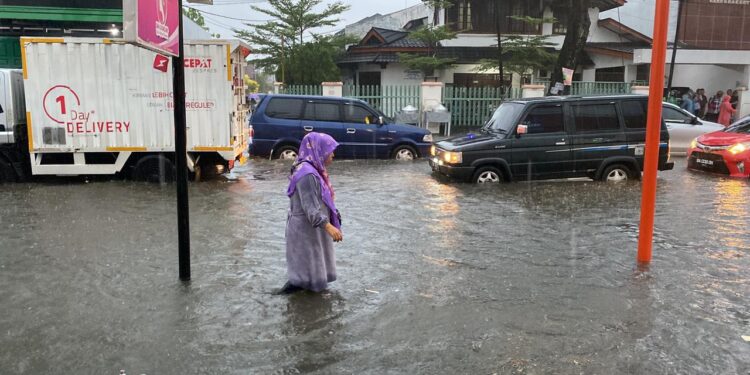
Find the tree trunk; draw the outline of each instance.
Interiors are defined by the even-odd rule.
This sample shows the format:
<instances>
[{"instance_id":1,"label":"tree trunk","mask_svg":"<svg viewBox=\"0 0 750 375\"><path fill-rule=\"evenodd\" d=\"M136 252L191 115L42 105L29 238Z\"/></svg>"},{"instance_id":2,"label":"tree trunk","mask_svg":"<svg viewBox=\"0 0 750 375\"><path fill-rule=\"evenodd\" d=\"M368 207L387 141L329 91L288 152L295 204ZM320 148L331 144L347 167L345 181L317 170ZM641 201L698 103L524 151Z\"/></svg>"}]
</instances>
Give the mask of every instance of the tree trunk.
<instances>
[{"instance_id":1,"label":"tree trunk","mask_svg":"<svg viewBox=\"0 0 750 375\"><path fill-rule=\"evenodd\" d=\"M550 86L547 92L550 92L557 82L563 83L563 77L562 68L576 69L578 64L578 58L582 53L586 45L589 32L589 28L591 23L588 12L590 4L590 0L568 0L568 15L567 30L562 48L559 54L556 65L551 74Z\"/></svg>"},{"instance_id":2,"label":"tree trunk","mask_svg":"<svg viewBox=\"0 0 750 375\"><path fill-rule=\"evenodd\" d=\"M504 71L503 60L502 35L500 25L501 25L500 18L500 8L499 4L501 0L496 0L494 3L494 9L495 23L497 42L497 50L498 66L501 85L501 94L505 93Z\"/></svg>"}]
</instances>

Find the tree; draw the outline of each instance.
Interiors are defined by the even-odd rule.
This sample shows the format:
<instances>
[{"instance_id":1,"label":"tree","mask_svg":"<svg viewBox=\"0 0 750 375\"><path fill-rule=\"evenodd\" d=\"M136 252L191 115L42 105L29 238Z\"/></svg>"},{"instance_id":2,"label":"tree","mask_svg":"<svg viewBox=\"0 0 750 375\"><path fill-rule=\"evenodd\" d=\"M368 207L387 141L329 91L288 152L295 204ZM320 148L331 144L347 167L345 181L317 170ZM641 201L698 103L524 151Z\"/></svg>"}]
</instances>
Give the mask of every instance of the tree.
<instances>
[{"instance_id":1,"label":"tree","mask_svg":"<svg viewBox=\"0 0 750 375\"><path fill-rule=\"evenodd\" d=\"M499 64L504 64L508 71L521 75L528 73L529 70L549 70L555 63L557 55L552 51L555 45L548 41L549 36L545 35L529 35L525 36L517 35L509 35L501 42L504 46L504 52L507 56L500 56L499 61L486 59L481 61L476 70L483 72L499 68ZM546 23L554 23L555 20L551 18L537 18L526 16L512 16L508 18L510 19L523 22L530 25L537 26Z\"/></svg>"},{"instance_id":2,"label":"tree","mask_svg":"<svg viewBox=\"0 0 750 375\"><path fill-rule=\"evenodd\" d=\"M568 16L566 25L567 29L563 45L560 51L555 65L552 71L548 93L558 82L563 83L563 77L562 68L576 69L578 64L578 58L582 53L587 41L591 22L588 11L592 4L592 0L564 0L562 7L566 8Z\"/></svg>"},{"instance_id":3,"label":"tree","mask_svg":"<svg viewBox=\"0 0 750 375\"><path fill-rule=\"evenodd\" d=\"M411 69L420 70L426 76L433 75L435 70L449 66L456 60L452 58L444 58L438 57L441 41L455 38L456 34L448 30L447 26L436 26L427 25L419 28L409 34L410 38L420 41L427 45L427 50L426 54L411 54L399 53L399 60Z\"/></svg>"},{"instance_id":4,"label":"tree","mask_svg":"<svg viewBox=\"0 0 750 375\"><path fill-rule=\"evenodd\" d=\"M323 0L268 0L269 5L264 7L251 6L252 9L270 16L273 20L257 25L246 24L251 30L234 30L236 36L252 46L255 55L263 57L252 60L259 68L274 72L281 82L293 84L308 82L309 71L326 71L325 77L331 78L334 74L338 75L338 68L332 58L336 55L334 49L343 47L349 39L338 37L324 37L313 35L313 41L305 42L305 33L319 27L336 25L339 20L336 16L350 8L338 1L328 5L319 13L314 12L314 8L321 4ZM309 60L303 62L297 60L304 57Z\"/></svg>"},{"instance_id":5,"label":"tree","mask_svg":"<svg viewBox=\"0 0 750 375\"><path fill-rule=\"evenodd\" d=\"M450 0L421 0L424 4L433 9L433 25L437 25L439 22L439 15L440 9L446 9L452 7L454 1Z\"/></svg>"},{"instance_id":6,"label":"tree","mask_svg":"<svg viewBox=\"0 0 750 375\"><path fill-rule=\"evenodd\" d=\"M183 7L183 15L184 15L206 31L210 33L210 29L205 25L205 20L203 16L199 10L192 8L187 7ZM211 33L214 38L220 38L220 35L217 33Z\"/></svg>"},{"instance_id":7,"label":"tree","mask_svg":"<svg viewBox=\"0 0 750 375\"><path fill-rule=\"evenodd\" d=\"M258 82L254 80L251 79L249 75L245 74L243 77L243 80L247 89L245 90L249 93L257 93L260 88L260 86Z\"/></svg>"}]
</instances>

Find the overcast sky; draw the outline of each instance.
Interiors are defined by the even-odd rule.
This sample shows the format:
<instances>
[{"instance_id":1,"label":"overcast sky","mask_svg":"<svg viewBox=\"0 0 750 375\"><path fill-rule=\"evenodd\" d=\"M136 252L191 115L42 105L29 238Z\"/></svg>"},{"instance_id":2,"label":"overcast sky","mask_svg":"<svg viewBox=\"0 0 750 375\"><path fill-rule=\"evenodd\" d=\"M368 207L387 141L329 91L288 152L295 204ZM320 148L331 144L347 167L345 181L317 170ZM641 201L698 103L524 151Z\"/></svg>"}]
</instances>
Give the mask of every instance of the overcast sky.
<instances>
[{"instance_id":1,"label":"overcast sky","mask_svg":"<svg viewBox=\"0 0 750 375\"><path fill-rule=\"evenodd\" d=\"M251 9L250 4L261 6L268 5L267 1L257 0L213 0L214 5L206 5L183 2L183 4L201 10L211 32L220 34L222 38L231 38L235 35L231 32L231 28L246 28L241 20L247 20L253 23L268 19L266 15ZM329 32L340 29L344 26L376 13L385 14L392 12L420 3L420 0L348 0L342 2L350 6L349 10L341 15L341 23L334 28L327 28L315 31L318 33ZM335 1L324 0L323 4L333 3Z\"/></svg>"}]
</instances>

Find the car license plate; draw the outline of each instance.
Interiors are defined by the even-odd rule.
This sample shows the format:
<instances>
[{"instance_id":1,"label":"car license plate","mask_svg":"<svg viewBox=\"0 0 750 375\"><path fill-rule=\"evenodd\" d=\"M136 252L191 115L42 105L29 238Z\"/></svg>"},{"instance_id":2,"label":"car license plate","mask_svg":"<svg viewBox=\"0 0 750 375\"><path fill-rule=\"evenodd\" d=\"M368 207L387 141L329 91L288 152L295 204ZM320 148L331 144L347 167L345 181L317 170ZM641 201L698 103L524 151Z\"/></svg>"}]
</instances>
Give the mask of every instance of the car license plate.
<instances>
[{"instance_id":1,"label":"car license plate","mask_svg":"<svg viewBox=\"0 0 750 375\"><path fill-rule=\"evenodd\" d=\"M703 165L711 166L715 163L713 161L705 159L696 159L696 162Z\"/></svg>"}]
</instances>

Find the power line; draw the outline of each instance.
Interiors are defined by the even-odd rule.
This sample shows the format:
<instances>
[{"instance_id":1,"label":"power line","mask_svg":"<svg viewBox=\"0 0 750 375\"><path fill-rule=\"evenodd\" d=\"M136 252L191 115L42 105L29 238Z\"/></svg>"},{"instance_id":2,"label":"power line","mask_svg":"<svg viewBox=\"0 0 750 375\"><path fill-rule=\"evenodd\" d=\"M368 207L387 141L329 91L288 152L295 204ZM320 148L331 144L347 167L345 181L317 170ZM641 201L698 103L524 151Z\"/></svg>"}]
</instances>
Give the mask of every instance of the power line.
<instances>
[{"instance_id":1,"label":"power line","mask_svg":"<svg viewBox=\"0 0 750 375\"><path fill-rule=\"evenodd\" d=\"M189 6L183 6L186 8L192 9L197 11L203 13L211 15L218 17L234 20L246 22L260 22L265 23L263 22L273 21L271 20L259 20L245 19L226 16L214 13L209 12L204 10L193 8Z\"/></svg>"}]
</instances>

